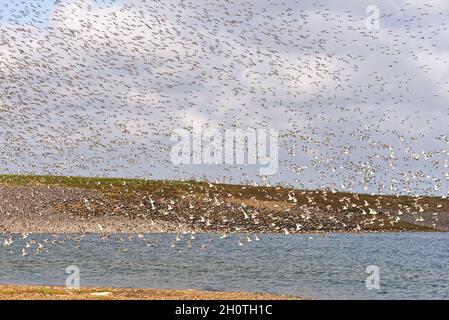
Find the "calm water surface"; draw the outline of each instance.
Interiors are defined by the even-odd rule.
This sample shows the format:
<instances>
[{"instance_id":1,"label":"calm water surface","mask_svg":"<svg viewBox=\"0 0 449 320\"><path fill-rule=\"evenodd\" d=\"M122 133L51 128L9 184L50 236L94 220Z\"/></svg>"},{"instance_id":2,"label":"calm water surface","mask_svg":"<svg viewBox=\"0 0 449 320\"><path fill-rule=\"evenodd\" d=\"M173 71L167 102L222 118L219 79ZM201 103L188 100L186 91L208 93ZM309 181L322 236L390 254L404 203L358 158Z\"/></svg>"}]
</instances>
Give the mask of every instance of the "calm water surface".
<instances>
[{"instance_id":1,"label":"calm water surface","mask_svg":"<svg viewBox=\"0 0 449 320\"><path fill-rule=\"evenodd\" d=\"M190 288L212 290L265 292L306 296L327 299L331 298L344 299L414 299L418 298L439 299L449 299L449 233L381 233L377 234L333 234L322 237L318 235L262 235L259 241L243 241L244 245L239 245L240 236L234 235L220 240L218 235L197 235L190 248L185 239L176 242L173 234L145 234L145 240L134 237L115 235L105 241L96 235L87 235L79 241L79 236L30 235L26 240L19 236L12 236L13 243L5 246L3 239L9 240L9 235L0 235L0 284L32 284L65 285L67 265L79 266L81 286L101 286L167 288ZM368 275L365 271L368 265L377 265L380 270L380 290L368 290L365 283ZM37 253L37 242L42 243L44 252ZM32 242L30 247L25 249L26 256L22 256L22 250L27 243Z\"/></svg>"}]
</instances>

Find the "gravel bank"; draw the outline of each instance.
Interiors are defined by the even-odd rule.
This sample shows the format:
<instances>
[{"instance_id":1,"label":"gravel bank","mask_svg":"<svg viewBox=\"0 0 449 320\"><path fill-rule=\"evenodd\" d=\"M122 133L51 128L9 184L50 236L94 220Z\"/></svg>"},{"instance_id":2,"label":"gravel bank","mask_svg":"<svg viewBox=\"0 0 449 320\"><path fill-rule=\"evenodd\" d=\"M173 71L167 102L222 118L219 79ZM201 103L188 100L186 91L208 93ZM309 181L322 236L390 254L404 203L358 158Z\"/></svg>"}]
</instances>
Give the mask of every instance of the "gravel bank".
<instances>
[{"instance_id":1,"label":"gravel bank","mask_svg":"<svg viewBox=\"0 0 449 320\"><path fill-rule=\"evenodd\" d=\"M77 184L85 183L80 187L75 187L72 180L55 183L37 183L37 177L20 177L21 184L0 182L0 233L137 233L176 232L233 232L274 233L333 232L393 231L446 231L449 227L449 202L445 199L424 199L366 196L361 196L341 193L337 194L313 191L303 191L279 188L252 187L229 185L213 185L206 183L162 182L129 182L122 180L107 182L77 178ZM407 203L407 212L403 204L413 201L412 205ZM375 208L375 214L371 214L371 208ZM418 206L420 211L412 211Z\"/></svg>"}]
</instances>

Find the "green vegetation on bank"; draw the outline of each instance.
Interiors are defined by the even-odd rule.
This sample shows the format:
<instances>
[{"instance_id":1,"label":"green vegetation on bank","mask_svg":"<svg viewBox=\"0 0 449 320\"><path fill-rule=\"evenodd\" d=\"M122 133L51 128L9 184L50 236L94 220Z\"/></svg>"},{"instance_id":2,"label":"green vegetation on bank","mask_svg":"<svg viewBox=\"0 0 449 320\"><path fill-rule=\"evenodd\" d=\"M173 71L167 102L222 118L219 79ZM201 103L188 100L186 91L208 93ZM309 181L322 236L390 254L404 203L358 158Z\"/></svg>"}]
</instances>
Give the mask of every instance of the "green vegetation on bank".
<instances>
[{"instance_id":1,"label":"green vegetation on bank","mask_svg":"<svg viewBox=\"0 0 449 320\"><path fill-rule=\"evenodd\" d=\"M176 226L183 226L204 232L249 232L344 231L358 230L379 231L416 231L449 230L447 213L449 213L449 200L441 197L378 195L347 193L325 190L301 190L275 186L254 186L210 183L206 181L179 181L109 178L52 176L9 175L0 175L0 188L4 201L4 212L20 216L24 213L38 215L42 212L52 212L60 217L68 216L89 217L106 217L113 216L134 219L153 220ZM4 224L11 223L9 218Z\"/></svg>"},{"instance_id":2,"label":"green vegetation on bank","mask_svg":"<svg viewBox=\"0 0 449 320\"><path fill-rule=\"evenodd\" d=\"M343 192L333 192L321 190L298 190L275 186L271 187L227 184L213 184L208 182L188 180L184 181L116 178L83 177L75 176L60 176L18 175L2 174L0 178L0 184L20 186L31 186L44 185L48 186L78 188L96 190L105 193L140 193L151 194L157 197L174 195L186 194L210 197L222 197L238 199L247 199L257 201L272 201L291 202L292 194L295 198L294 203L298 205L310 205L324 210L330 205L335 209L342 209L349 213L360 213L362 207L379 208L386 210L397 210L404 207L412 207L421 210L440 212L449 212L449 201L440 197L434 197L424 196L420 197L410 196L379 195L359 194Z\"/></svg>"}]
</instances>

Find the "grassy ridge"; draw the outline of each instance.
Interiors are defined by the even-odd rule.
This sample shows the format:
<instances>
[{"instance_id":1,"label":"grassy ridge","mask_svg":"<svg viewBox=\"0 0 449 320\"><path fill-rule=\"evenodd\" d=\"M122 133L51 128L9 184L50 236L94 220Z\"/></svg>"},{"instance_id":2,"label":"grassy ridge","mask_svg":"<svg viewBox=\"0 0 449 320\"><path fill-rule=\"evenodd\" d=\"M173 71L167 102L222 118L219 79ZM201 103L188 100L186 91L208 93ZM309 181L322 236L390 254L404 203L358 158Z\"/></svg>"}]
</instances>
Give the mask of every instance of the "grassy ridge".
<instances>
[{"instance_id":1,"label":"grassy ridge","mask_svg":"<svg viewBox=\"0 0 449 320\"><path fill-rule=\"evenodd\" d=\"M162 180L129 179L123 178L105 178L70 176L9 175L0 175L0 183L18 186L28 186L45 185L49 186L78 188L99 191L105 194L120 194L124 196L134 194L150 194L157 198L184 195L212 198L216 197L255 201L284 202L292 204L291 195L296 198L295 205L309 205L326 211L331 205L333 210L342 210L348 213L360 213L367 209L396 210L409 209L418 211L449 212L449 200L445 198L425 196L420 197L412 196L377 195L359 194L344 192L331 192L320 190L298 190L275 186L270 187L226 184L212 184L208 182L201 182L190 180L184 181Z\"/></svg>"},{"instance_id":2,"label":"grassy ridge","mask_svg":"<svg viewBox=\"0 0 449 320\"><path fill-rule=\"evenodd\" d=\"M358 194L346 192L326 192L323 198L324 190L298 190L281 187L254 186L227 184L214 184L189 180L184 181L170 180L154 180L119 178L105 178L72 176L28 175L7 175L0 175L0 183L19 186L47 185L49 186L78 188L95 190L105 192L117 192L124 193L142 191L158 194L163 194L194 193L212 196L225 196L240 199L249 199L265 201L285 201L293 193L297 198L299 203L314 203L319 207L330 203L336 204L343 199L349 199L355 206L346 210L350 212L360 205L364 205L365 201L372 206L381 206L385 208L420 205L435 211L444 211L449 210L449 201L440 197L421 196L423 197L407 196L381 195Z\"/></svg>"}]
</instances>

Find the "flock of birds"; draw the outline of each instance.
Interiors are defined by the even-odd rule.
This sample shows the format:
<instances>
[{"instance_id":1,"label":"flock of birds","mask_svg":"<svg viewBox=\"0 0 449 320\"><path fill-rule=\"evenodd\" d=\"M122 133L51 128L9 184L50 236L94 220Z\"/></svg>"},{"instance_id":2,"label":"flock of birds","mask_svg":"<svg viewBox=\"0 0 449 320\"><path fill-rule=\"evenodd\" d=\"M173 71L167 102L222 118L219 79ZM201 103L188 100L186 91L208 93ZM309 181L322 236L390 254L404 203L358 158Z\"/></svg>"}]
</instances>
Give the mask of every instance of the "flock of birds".
<instances>
[{"instance_id":1,"label":"flock of birds","mask_svg":"<svg viewBox=\"0 0 449 320\"><path fill-rule=\"evenodd\" d=\"M34 239L29 239L30 235L25 233L24 234L12 236L10 235L4 237L2 245L8 254L18 254L22 257L44 254L48 252L52 246L70 246L70 248L81 249L82 240L87 236L85 234L77 235L54 235L46 237L44 236ZM190 233L176 235L169 245L170 248L174 248L180 253L193 248L205 251L209 249L209 245L214 241L214 238L202 239L198 244L194 244L194 241L197 240L195 231ZM159 238L154 238L148 239L145 234L140 234L136 235L121 235L112 239L117 245L118 250L123 253L129 252L129 243L137 241L142 243L145 247L154 248L161 247L165 248L166 244ZM261 235L254 234L254 235L237 236L237 245L241 247L248 244L253 241L257 242L261 240ZM98 238L102 241L111 240L111 235L102 235ZM229 236L224 234L217 239L223 239ZM13 246L14 243L18 243L16 247ZM309 239L314 238L310 235Z\"/></svg>"},{"instance_id":2,"label":"flock of birds","mask_svg":"<svg viewBox=\"0 0 449 320\"><path fill-rule=\"evenodd\" d=\"M326 1L268 1L101 0L37 1L8 1L0 4L0 165L3 171L15 173L137 177L167 179L206 179L219 182L266 185L280 184L301 189L326 189L366 193L446 196L449 192L448 122L449 74L448 10L430 2L409 1L380 1L380 30L366 29L366 6L355 4L343 10ZM257 167L248 165L190 166L174 165L170 160L170 134L174 129L191 127L194 122L201 122L206 127L224 129L270 128L280 131L279 173L271 177L259 176ZM28 243L21 254L26 255L31 245L43 251L43 243ZM11 246L11 238L5 238L3 245Z\"/></svg>"}]
</instances>

